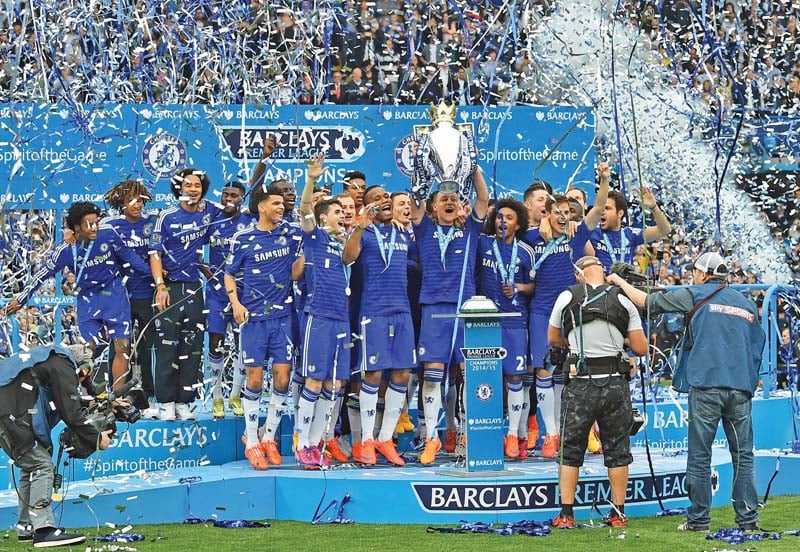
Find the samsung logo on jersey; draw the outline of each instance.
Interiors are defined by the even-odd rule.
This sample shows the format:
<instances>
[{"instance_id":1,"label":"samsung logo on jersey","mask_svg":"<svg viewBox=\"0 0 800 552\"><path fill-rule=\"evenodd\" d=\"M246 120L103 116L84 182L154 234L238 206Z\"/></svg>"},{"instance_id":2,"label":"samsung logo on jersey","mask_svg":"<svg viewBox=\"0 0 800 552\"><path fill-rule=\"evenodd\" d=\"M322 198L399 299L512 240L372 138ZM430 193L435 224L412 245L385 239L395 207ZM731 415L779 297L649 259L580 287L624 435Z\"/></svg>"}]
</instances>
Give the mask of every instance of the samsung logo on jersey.
<instances>
[{"instance_id":1,"label":"samsung logo on jersey","mask_svg":"<svg viewBox=\"0 0 800 552\"><path fill-rule=\"evenodd\" d=\"M338 248L338 247L334 245L329 243L327 246L327 253L330 255L337 257L341 257L342 253L342 250Z\"/></svg>"},{"instance_id":2,"label":"samsung logo on jersey","mask_svg":"<svg viewBox=\"0 0 800 552\"><path fill-rule=\"evenodd\" d=\"M281 257L288 256L290 253L290 248L286 247L270 251L256 254L254 258L255 262L262 262Z\"/></svg>"},{"instance_id":3,"label":"samsung logo on jersey","mask_svg":"<svg viewBox=\"0 0 800 552\"><path fill-rule=\"evenodd\" d=\"M217 235L215 235L210 238L209 243L210 247L225 247L229 246L232 241L232 237L230 238L222 238Z\"/></svg>"},{"instance_id":4,"label":"samsung logo on jersey","mask_svg":"<svg viewBox=\"0 0 800 552\"><path fill-rule=\"evenodd\" d=\"M206 231L205 229L200 230L186 234L180 236L180 240L181 244L186 245L193 241L202 237L205 235Z\"/></svg>"},{"instance_id":5,"label":"samsung logo on jersey","mask_svg":"<svg viewBox=\"0 0 800 552\"><path fill-rule=\"evenodd\" d=\"M147 238L131 238L129 239L123 240L125 246L132 249L137 247L144 246L148 245L148 242Z\"/></svg>"},{"instance_id":6,"label":"samsung logo on jersey","mask_svg":"<svg viewBox=\"0 0 800 552\"><path fill-rule=\"evenodd\" d=\"M111 253L110 250L104 254L99 256L94 257L94 258L86 263L86 267L94 267L105 263L109 261Z\"/></svg>"},{"instance_id":7,"label":"samsung logo on jersey","mask_svg":"<svg viewBox=\"0 0 800 552\"><path fill-rule=\"evenodd\" d=\"M452 238L454 239L463 237L464 235L463 231L459 229L455 231ZM434 231L433 237L437 239L439 239L440 235L438 231ZM440 237L445 238L448 236L445 234Z\"/></svg>"},{"instance_id":8,"label":"samsung logo on jersey","mask_svg":"<svg viewBox=\"0 0 800 552\"><path fill-rule=\"evenodd\" d=\"M492 259L488 258L482 258L482 266L494 270L496 269L496 261ZM519 273L520 266L519 265L520 262L518 258L515 267L515 273Z\"/></svg>"},{"instance_id":9,"label":"samsung logo on jersey","mask_svg":"<svg viewBox=\"0 0 800 552\"><path fill-rule=\"evenodd\" d=\"M408 244L406 243L395 243L394 246L394 250L397 251L408 251ZM387 252L390 248L390 243L383 243L383 249Z\"/></svg>"}]
</instances>

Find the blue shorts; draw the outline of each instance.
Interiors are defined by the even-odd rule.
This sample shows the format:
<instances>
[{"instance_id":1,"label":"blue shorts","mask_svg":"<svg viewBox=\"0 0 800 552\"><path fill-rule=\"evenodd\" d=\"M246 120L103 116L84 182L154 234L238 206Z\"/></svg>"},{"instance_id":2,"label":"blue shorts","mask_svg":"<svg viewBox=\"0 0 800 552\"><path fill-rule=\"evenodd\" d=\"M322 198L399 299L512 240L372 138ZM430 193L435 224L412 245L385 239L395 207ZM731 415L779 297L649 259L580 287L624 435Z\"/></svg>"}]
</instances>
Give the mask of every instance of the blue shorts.
<instances>
[{"instance_id":1,"label":"blue shorts","mask_svg":"<svg viewBox=\"0 0 800 552\"><path fill-rule=\"evenodd\" d=\"M549 315L541 314L531 312L529 319L529 329L530 333L529 346L531 361L531 365L537 369L545 367L545 358L549 351L549 344L547 336L547 332L549 324Z\"/></svg>"},{"instance_id":2,"label":"blue shorts","mask_svg":"<svg viewBox=\"0 0 800 552\"><path fill-rule=\"evenodd\" d=\"M225 335L229 325L235 327L236 325L231 310L228 308L230 304L226 295L220 296L218 292L214 291L206 294L205 306L207 310L207 332L210 334L218 334Z\"/></svg>"},{"instance_id":3,"label":"blue shorts","mask_svg":"<svg viewBox=\"0 0 800 552\"><path fill-rule=\"evenodd\" d=\"M502 328L502 345L507 351L506 357L503 359L502 366L504 375L522 375L527 373L528 343L528 332L527 328Z\"/></svg>"},{"instance_id":4,"label":"blue shorts","mask_svg":"<svg viewBox=\"0 0 800 552\"><path fill-rule=\"evenodd\" d=\"M413 324L410 313L396 313L387 315L362 316L360 334L362 338L359 348L360 355L359 362L359 369L365 371L371 371L397 369L410 369L416 365L416 350Z\"/></svg>"},{"instance_id":5,"label":"blue shorts","mask_svg":"<svg viewBox=\"0 0 800 552\"><path fill-rule=\"evenodd\" d=\"M304 344L304 336L307 318L307 314L303 311L296 311L296 315L298 327L298 339L296 342L298 347L302 351Z\"/></svg>"},{"instance_id":6,"label":"blue shorts","mask_svg":"<svg viewBox=\"0 0 800 552\"><path fill-rule=\"evenodd\" d=\"M273 363L286 364L291 364L294 348L290 337L291 331L291 318L283 315L282 317L250 320L240 326L240 344L243 366L248 367L261 367L267 364L267 359L272 359Z\"/></svg>"},{"instance_id":7,"label":"blue shorts","mask_svg":"<svg viewBox=\"0 0 800 552\"><path fill-rule=\"evenodd\" d=\"M126 290L121 283L115 282L102 291L82 293L77 297L77 323L82 338L88 343L102 343L116 339L130 339L131 333L131 310Z\"/></svg>"},{"instance_id":8,"label":"blue shorts","mask_svg":"<svg viewBox=\"0 0 800 552\"><path fill-rule=\"evenodd\" d=\"M306 314L306 324L303 339L302 376L320 381L331 380L349 380L349 373L350 357L352 345L349 321L342 321L321 317L311 314Z\"/></svg>"},{"instance_id":9,"label":"blue shorts","mask_svg":"<svg viewBox=\"0 0 800 552\"><path fill-rule=\"evenodd\" d=\"M422 318L418 353L420 362L449 364L454 354L457 362L463 362L463 356L461 350L464 345L464 328L463 319L451 318L433 318L432 314L445 314L454 315L458 313L458 306L454 303L439 303L430 305L422 305Z\"/></svg>"}]
</instances>

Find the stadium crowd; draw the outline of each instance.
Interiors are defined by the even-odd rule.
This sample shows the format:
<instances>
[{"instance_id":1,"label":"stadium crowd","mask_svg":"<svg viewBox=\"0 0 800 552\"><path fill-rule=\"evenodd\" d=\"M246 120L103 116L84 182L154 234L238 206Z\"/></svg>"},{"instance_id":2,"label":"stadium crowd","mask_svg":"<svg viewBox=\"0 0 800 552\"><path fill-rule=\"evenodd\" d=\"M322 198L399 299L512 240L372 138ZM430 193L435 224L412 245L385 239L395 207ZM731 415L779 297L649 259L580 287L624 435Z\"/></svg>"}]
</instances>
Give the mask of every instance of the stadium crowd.
<instances>
[{"instance_id":1,"label":"stadium crowd","mask_svg":"<svg viewBox=\"0 0 800 552\"><path fill-rule=\"evenodd\" d=\"M470 0L465 2L337 1L314 3L302 0L271 2L261 0L170 2L125 1L114 4L70 0L62 2L15 0L13 12L0 19L0 101L151 102L181 103L346 104L384 103L408 104L425 103L441 98L445 89L462 104L497 103L529 99L537 79L524 48L531 7L537 14L549 10L550 0L519 3L512 17L498 3ZM520 85L516 98L511 96L516 84ZM482 91L492 92L482 99Z\"/></svg>"}]
</instances>

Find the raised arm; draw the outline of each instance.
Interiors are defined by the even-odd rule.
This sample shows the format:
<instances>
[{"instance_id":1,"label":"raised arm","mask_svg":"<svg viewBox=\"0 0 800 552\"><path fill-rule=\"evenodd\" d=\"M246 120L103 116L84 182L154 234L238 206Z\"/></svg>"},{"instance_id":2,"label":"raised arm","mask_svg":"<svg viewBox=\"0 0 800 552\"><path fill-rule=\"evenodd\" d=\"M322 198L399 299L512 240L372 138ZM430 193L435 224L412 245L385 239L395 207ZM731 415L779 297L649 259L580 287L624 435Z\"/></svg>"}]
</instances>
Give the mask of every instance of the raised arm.
<instances>
[{"instance_id":1,"label":"raised arm","mask_svg":"<svg viewBox=\"0 0 800 552\"><path fill-rule=\"evenodd\" d=\"M6 307L6 313L10 315L20 310L25 303L29 300L30 296L34 294L45 281L67 266L64 256L66 253L64 248L60 247L51 253L47 260L37 272L33 276L25 287Z\"/></svg>"},{"instance_id":2,"label":"raised arm","mask_svg":"<svg viewBox=\"0 0 800 552\"><path fill-rule=\"evenodd\" d=\"M603 213L608 196L609 188L610 168L608 164L604 162L598 165L598 172L600 184L593 206L586 215L584 221L588 230L594 230L598 224Z\"/></svg>"},{"instance_id":3,"label":"raised arm","mask_svg":"<svg viewBox=\"0 0 800 552\"><path fill-rule=\"evenodd\" d=\"M345 245L342 257L344 264L348 265L354 262L360 254L361 250L361 239L364 229L372 224L377 213L378 203L370 203L364 207L352 232Z\"/></svg>"},{"instance_id":4,"label":"raised arm","mask_svg":"<svg viewBox=\"0 0 800 552\"><path fill-rule=\"evenodd\" d=\"M317 182L326 169L324 166L324 156L320 154L311 157L307 163L307 176L300 203L301 227L304 233L310 233L314 231L316 224L312 207L314 190Z\"/></svg>"},{"instance_id":5,"label":"raised arm","mask_svg":"<svg viewBox=\"0 0 800 552\"><path fill-rule=\"evenodd\" d=\"M263 178L266 168L266 161L276 149L274 137L270 136L266 141L264 145L263 154L259 162L256 166L248 184L251 187L257 184L263 183Z\"/></svg>"},{"instance_id":6,"label":"raised arm","mask_svg":"<svg viewBox=\"0 0 800 552\"><path fill-rule=\"evenodd\" d=\"M473 181L476 193L476 198L473 209L476 219L484 219L487 215L489 203L489 192L481 168L477 165L474 175Z\"/></svg>"},{"instance_id":7,"label":"raised arm","mask_svg":"<svg viewBox=\"0 0 800 552\"><path fill-rule=\"evenodd\" d=\"M641 191L642 197L642 204L644 208L651 211L653 220L657 225L654 227L647 227L643 233L643 238L646 243L650 243L670 234L671 232L671 225L665 214L660 209L657 204L655 196L649 188L642 187Z\"/></svg>"}]
</instances>

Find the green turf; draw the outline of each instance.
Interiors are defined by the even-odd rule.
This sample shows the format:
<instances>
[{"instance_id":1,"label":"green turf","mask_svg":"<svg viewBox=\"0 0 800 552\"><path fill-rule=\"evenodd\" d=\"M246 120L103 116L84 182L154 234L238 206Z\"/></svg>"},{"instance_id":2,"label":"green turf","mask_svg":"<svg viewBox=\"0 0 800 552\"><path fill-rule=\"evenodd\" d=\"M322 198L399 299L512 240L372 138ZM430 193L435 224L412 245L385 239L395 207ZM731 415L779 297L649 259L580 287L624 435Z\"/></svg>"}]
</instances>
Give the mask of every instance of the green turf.
<instances>
[{"instance_id":1,"label":"green turf","mask_svg":"<svg viewBox=\"0 0 800 552\"><path fill-rule=\"evenodd\" d=\"M120 545L143 551L176 551L209 552L221 550L233 550L245 552L272 551L311 552L345 551L359 552L416 551L496 552L501 551L528 551L533 547L545 547L548 552L559 551L579 552L587 550L622 552L628 551L671 552L723 549L770 551L795 551L800 549L800 537L785 534L782 539L747 543L734 547L721 541L706 540L704 534L678 532L675 527L683 521L682 517L632 518L627 529L596 528L592 529L557 530L547 537L511 536L464 534L429 534L422 525L314 525L298 522L274 521L269 529L225 529L193 525L143 525L135 527L130 531L144 534L147 541ZM800 496L772 497L762 513L761 526L773 532L800 529ZM734 526L732 508L716 508L712 514L712 530ZM25 547L17 544L15 534L9 533L0 542L0 550L33 550L32 546ZM102 549L104 543L91 543L94 550ZM72 548L81 551L88 549L86 544ZM95 529L84 531L88 535L97 534ZM109 533L110 529L103 529L100 533Z\"/></svg>"}]
</instances>

